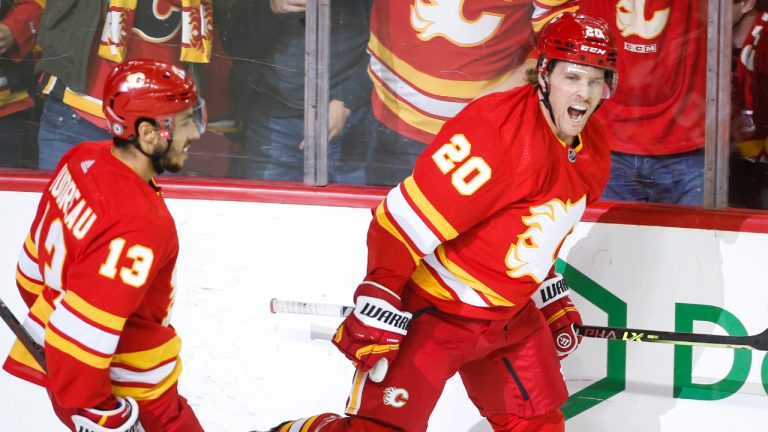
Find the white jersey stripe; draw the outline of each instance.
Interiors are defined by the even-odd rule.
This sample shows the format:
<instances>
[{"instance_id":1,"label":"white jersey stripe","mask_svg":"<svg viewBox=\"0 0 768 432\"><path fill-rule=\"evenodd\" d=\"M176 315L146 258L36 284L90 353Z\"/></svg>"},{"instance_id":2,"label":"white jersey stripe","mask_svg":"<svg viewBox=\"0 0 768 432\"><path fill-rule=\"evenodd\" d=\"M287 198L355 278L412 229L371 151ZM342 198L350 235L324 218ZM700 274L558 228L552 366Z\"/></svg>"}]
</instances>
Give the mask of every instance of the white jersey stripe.
<instances>
[{"instance_id":1,"label":"white jersey stripe","mask_svg":"<svg viewBox=\"0 0 768 432\"><path fill-rule=\"evenodd\" d=\"M42 281L42 276L39 270L39 267L36 262L31 259L24 248L21 249L18 260L18 265L21 272L26 278L35 281Z\"/></svg>"},{"instance_id":2,"label":"white jersey stripe","mask_svg":"<svg viewBox=\"0 0 768 432\"><path fill-rule=\"evenodd\" d=\"M45 329L41 326L35 321L28 317L24 320L23 325L24 329L28 332L34 341L36 343L41 346L45 346Z\"/></svg>"},{"instance_id":3,"label":"white jersey stripe","mask_svg":"<svg viewBox=\"0 0 768 432\"><path fill-rule=\"evenodd\" d=\"M398 97L407 101L420 110L432 116L447 118L453 117L467 105L467 102L459 102L442 100L425 95L417 90L390 70L386 65L378 60L375 56L371 56L370 67L371 71L378 79L386 84Z\"/></svg>"},{"instance_id":4,"label":"white jersey stripe","mask_svg":"<svg viewBox=\"0 0 768 432\"><path fill-rule=\"evenodd\" d=\"M50 323L67 336L94 351L106 356L110 356L114 354L119 338L119 336L105 331L86 322L73 313L62 302L54 311L50 317Z\"/></svg>"},{"instance_id":5,"label":"white jersey stripe","mask_svg":"<svg viewBox=\"0 0 768 432\"><path fill-rule=\"evenodd\" d=\"M110 377L112 381L128 383L142 383L154 385L158 384L172 374L176 367L177 361L175 360L171 362L150 370L142 371L134 371L114 366L110 367Z\"/></svg>"},{"instance_id":6,"label":"white jersey stripe","mask_svg":"<svg viewBox=\"0 0 768 432\"><path fill-rule=\"evenodd\" d=\"M474 289L462 282L451 272L441 264L433 253L424 257L424 262L435 271L439 280L449 286L456 294L463 303L478 307L488 308L490 307Z\"/></svg>"},{"instance_id":7,"label":"white jersey stripe","mask_svg":"<svg viewBox=\"0 0 768 432\"><path fill-rule=\"evenodd\" d=\"M402 194L400 187L394 187L388 194L386 200L387 209L392 216L408 237L417 247L421 255L425 255L431 253L441 242L413 209Z\"/></svg>"}]
</instances>

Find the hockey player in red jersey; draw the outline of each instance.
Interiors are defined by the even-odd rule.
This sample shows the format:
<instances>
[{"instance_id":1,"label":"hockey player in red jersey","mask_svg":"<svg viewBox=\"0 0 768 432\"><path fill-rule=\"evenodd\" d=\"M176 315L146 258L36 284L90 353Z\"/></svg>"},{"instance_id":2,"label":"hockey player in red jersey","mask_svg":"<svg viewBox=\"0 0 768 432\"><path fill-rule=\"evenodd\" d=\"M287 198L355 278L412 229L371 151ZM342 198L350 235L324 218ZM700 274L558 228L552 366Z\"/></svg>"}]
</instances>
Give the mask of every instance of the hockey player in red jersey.
<instances>
[{"instance_id":1,"label":"hockey player in red jersey","mask_svg":"<svg viewBox=\"0 0 768 432\"><path fill-rule=\"evenodd\" d=\"M175 225L153 176L165 171L180 171L187 157L187 147L202 134L205 124L204 107L191 78L183 70L161 61L138 59L119 64L107 77L105 84L104 110L114 141L80 143L63 156L42 195L37 212L21 252L17 269L17 286L29 310L23 325L37 343L44 348L47 370L38 365L19 341L15 342L3 367L11 374L47 388L56 415L70 430L96 432L194 432L203 430L191 408L177 391L177 383L181 370L179 338L169 321L176 290L174 272L179 245Z\"/></svg>"},{"instance_id":2,"label":"hockey player in red jersey","mask_svg":"<svg viewBox=\"0 0 768 432\"><path fill-rule=\"evenodd\" d=\"M368 272L354 293L355 310L339 327L332 341L357 367L344 418L328 413L275 426L272 432L423 431L447 380L458 371L472 401L496 431L564 431L564 418L559 408L569 396L558 363L578 346L576 326L582 322L561 276L554 273L553 263L564 240L582 216L586 206L599 198L610 174L610 151L600 126L588 121L599 105L617 89L616 52L610 30L602 20L566 12L543 29L538 42L539 53L537 83L483 97L471 103L445 125L416 162L413 173L390 192L376 210L368 234ZM383 380L368 373L373 366L389 365Z\"/></svg>"}]
</instances>

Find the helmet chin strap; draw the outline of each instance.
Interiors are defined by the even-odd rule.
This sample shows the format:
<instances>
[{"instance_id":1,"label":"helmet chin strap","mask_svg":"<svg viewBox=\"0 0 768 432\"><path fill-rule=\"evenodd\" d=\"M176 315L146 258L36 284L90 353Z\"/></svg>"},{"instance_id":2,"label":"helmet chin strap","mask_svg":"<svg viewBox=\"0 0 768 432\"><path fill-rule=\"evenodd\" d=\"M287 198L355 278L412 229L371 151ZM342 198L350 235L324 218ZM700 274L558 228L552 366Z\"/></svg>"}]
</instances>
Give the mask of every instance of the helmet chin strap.
<instances>
[{"instance_id":1,"label":"helmet chin strap","mask_svg":"<svg viewBox=\"0 0 768 432\"><path fill-rule=\"evenodd\" d=\"M540 102L544 105L547 110L551 120L554 127L557 128L557 124L549 98L549 92L547 76L540 73L540 75L544 84L538 88L542 95Z\"/></svg>"}]
</instances>

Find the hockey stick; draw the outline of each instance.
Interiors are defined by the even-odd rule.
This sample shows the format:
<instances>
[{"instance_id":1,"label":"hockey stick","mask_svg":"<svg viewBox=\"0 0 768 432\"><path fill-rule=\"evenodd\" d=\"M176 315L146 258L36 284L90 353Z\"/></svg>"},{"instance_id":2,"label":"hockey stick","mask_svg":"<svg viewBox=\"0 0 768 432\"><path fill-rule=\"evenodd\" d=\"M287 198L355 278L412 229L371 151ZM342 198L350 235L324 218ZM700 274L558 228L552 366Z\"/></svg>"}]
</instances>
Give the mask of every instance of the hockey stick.
<instances>
[{"instance_id":1,"label":"hockey stick","mask_svg":"<svg viewBox=\"0 0 768 432\"><path fill-rule=\"evenodd\" d=\"M309 315L322 316L345 317L352 313L354 308L350 306L335 305L331 304L293 301L281 300L274 298L270 300L270 309L271 313L288 313ZM386 358L381 358L368 372L368 376L372 381L377 383L382 381L388 369L388 363ZM312 338L332 339L333 335L324 328L313 328L311 331Z\"/></svg>"},{"instance_id":2,"label":"hockey stick","mask_svg":"<svg viewBox=\"0 0 768 432\"><path fill-rule=\"evenodd\" d=\"M583 325L579 329L579 334L584 337L637 342L649 342L682 345L755 350L768 351L768 329L757 335L743 336L734 336L662 331L639 329ZM287 313L343 317L347 316L354 308L350 306L282 300L272 298L270 305L271 313Z\"/></svg>"},{"instance_id":3,"label":"hockey stick","mask_svg":"<svg viewBox=\"0 0 768 432\"><path fill-rule=\"evenodd\" d=\"M35 342L13 313L0 298L0 315L7 325L16 336L22 344L30 353L44 371L47 371L44 352L41 346Z\"/></svg>"}]
</instances>

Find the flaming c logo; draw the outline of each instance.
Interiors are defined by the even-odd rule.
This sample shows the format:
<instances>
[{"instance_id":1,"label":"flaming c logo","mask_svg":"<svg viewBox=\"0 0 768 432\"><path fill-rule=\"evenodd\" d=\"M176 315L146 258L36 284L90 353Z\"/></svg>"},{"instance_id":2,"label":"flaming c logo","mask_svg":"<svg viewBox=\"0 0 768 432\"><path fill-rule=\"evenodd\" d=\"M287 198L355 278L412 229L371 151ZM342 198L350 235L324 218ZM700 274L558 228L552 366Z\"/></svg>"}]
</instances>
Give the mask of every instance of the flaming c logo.
<instances>
[{"instance_id":1,"label":"flaming c logo","mask_svg":"<svg viewBox=\"0 0 768 432\"><path fill-rule=\"evenodd\" d=\"M383 403L392 407L397 408L403 407L408 401L409 395L408 391L402 388L389 387L384 390L383 399Z\"/></svg>"},{"instance_id":2,"label":"flaming c logo","mask_svg":"<svg viewBox=\"0 0 768 432\"><path fill-rule=\"evenodd\" d=\"M524 233L519 235L517 243L511 245L506 257L507 275L513 278L518 278L526 275L532 277L537 283L541 283L548 273L563 241L583 215L586 207L586 197L583 197L573 204L568 200L565 204L557 198L541 205L530 208L531 215L523 218L523 223L529 227Z\"/></svg>"},{"instance_id":3,"label":"flaming c logo","mask_svg":"<svg viewBox=\"0 0 768 432\"><path fill-rule=\"evenodd\" d=\"M419 34L419 39L428 40L440 36L459 46L473 46L478 45L493 36L500 26L504 18L502 15L486 12L481 13L477 19L471 21L465 17L462 10L463 0L433 0L429 2L422 0L417 0L411 7L411 25Z\"/></svg>"},{"instance_id":4,"label":"flaming c logo","mask_svg":"<svg viewBox=\"0 0 768 432\"><path fill-rule=\"evenodd\" d=\"M617 26L622 36L627 37L631 35L637 35L645 39L652 39L658 36L664 29L668 23L671 7L666 8L653 11L651 19L646 19L645 8L646 10L646 0L620 0L616 7L617 10L616 19Z\"/></svg>"}]
</instances>

